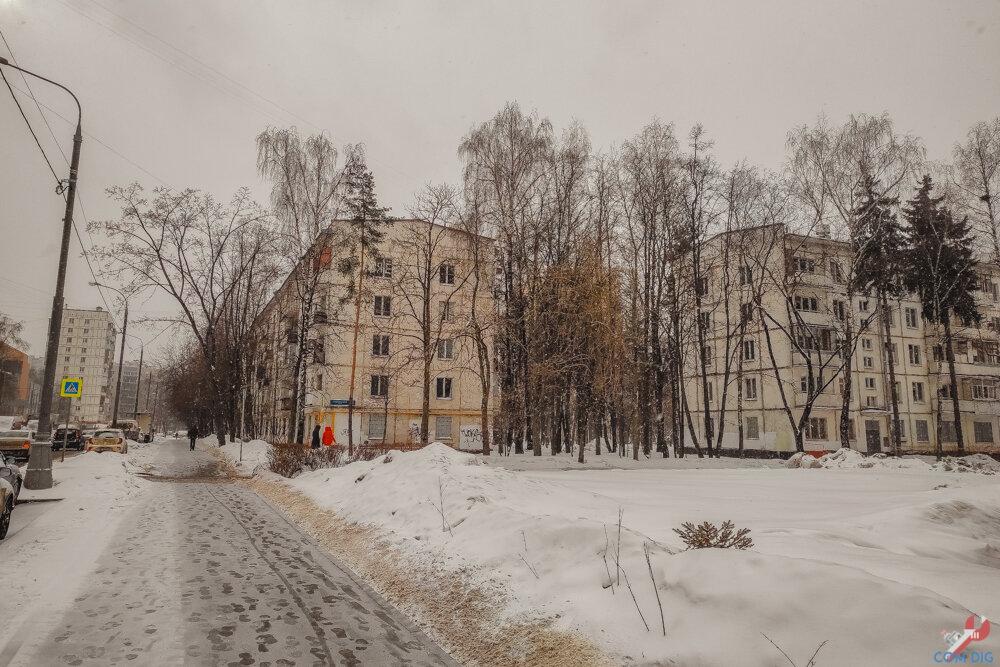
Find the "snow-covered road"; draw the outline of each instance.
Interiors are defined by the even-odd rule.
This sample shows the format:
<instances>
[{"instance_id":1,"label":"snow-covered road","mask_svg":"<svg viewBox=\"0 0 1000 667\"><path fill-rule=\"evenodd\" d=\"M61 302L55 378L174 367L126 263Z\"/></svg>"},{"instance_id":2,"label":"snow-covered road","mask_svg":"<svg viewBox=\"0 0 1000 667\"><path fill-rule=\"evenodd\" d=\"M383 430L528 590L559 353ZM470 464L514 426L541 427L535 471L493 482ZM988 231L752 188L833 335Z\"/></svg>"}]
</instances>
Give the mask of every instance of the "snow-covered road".
<instances>
[{"instance_id":1,"label":"snow-covered road","mask_svg":"<svg viewBox=\"0 0 1000 667\"><path fill-rule=\"evenodd\" d=\"M206 451L188 452L186 441L162 442L136 454L136 464L164 480L150 479L75 592L58 611L37 604L18 632L0 644L0 665L118 664L169 665L262 664L453 664L448 657L405 619L331 559L319 547L252 491L223 479L213 478L215 459Z\"/></svg>"}]
</instances>

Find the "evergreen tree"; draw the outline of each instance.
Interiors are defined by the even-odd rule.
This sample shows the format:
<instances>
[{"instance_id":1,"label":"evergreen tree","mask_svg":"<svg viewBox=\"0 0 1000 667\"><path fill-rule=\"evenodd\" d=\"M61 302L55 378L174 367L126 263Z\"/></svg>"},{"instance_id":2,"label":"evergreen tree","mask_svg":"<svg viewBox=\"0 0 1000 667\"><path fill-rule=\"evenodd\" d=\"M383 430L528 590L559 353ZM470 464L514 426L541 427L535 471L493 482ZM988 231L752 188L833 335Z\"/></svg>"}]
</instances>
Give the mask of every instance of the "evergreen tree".
<instances>
[{"instance_id":1,"label":"evergreen tree","mask_svg":"<svg viewBox=\"0 0 1000 667\"><path fill-rule=\"evenodd\" d=\"M891 316L889 306L890 299L898 300L905 291L904 282L904 257L905 239L897 218L892 208L898 205L898 199L882 196L877 191L878 181L865 172L859 185L861 200L855 211L856 229L854 236L855 268L853 279L855 291L873 296L879 305L885 353L888 367L889 383L888 393L892 417L891 429L894 454L899 455L901 448L901 439L899 413L899 399L896 389L895 361L892 353L890 331Z\"/></svg>"},{"instance_id":2,"label":"evergreen tree","mask_svg":"<svg viewBox=\"0 0 1000 667\"><path fill-rule=\"evenodd\" d=\"M354 399L357 364L357 350L360 327L360 317L363 292L362 286L366 270L366 261L371 264L380 257L379 246L384 237L386 227L392 223L388 207L379 206L375 191L374 176L361 159L349 167L346 177L347 192L345 202L353 232L350 238L351 251L338 268L342 275L349 276L348 295L354 295L355 307L348 403L348 452L353 455L354 437ZM353 282L357 274L357 284Z\"/></svg>"},{"instance_id":3,"label":"evergreen tree","mask_svg":"<svg viewBox=\"0 0 1000 667\"><path fill-rule=\"evenodd\" d=\"M978 284L973 248L974 242L967 218L956 219L949 208L941 205L945 197L932 197L933 184L929 175L925 175L916 193L903 212L907 222L905 231L908 259L905 276L905 286L920 297L924 319L943 326L943 346L949 370L955 434L959 453L965 453L953 345L952 319L956 318L964 324L978 323L982 319L973 296ZM940 426L937 446L940 457Z\"/></svg>"}]
</instances>

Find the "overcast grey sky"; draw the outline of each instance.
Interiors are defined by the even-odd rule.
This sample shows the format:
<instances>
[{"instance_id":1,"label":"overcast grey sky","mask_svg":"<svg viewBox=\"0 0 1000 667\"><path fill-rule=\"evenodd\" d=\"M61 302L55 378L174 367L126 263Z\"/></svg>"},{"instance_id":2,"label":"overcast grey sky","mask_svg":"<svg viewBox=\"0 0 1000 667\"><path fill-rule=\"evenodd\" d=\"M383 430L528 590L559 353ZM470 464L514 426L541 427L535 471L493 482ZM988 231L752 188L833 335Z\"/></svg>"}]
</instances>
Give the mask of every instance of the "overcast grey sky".
<instances>
[{"instance_id":1,"label":"overcast grey sky","mask_svg":"<svg viewBox=\"0 0 1000 667\"><path fill-rule=\"evenodd\" d=\"M225 199L244 184L263 202L268 191L256 174L254 136L267 124L296 125L304 132L326 131L337 143L364 142L383 202L401 214L422 184L458 178L457 143L472 125L488 118L508 99L549 117L558 128L577 118L589 129L595 147L606 147L632 135L654 116L675 123L681 133L697 121L704 124L724 165L743 158L768 168L781 168L787 130L825 113L837 122L851 112L890 112L900 130L922 136L932 159L943 159L973 123L1000 115L1000 0L641 2L368 2L211 0L0 0L0 26L20 64L67 84L83 104L85 137L79 191L87 219L116 216L103 194L106 186L138 180L147 186L198 187ZM26 321L33 354L41 354L54 283L62 204L54 192L52 178L5 88L0 87L0 311ZM74 240L67 289L67 302L77 308L101 304ZM32 100L17 93L60 175L67 169ZM40 102L69 119L74 107L60 92L34 84ZM60 146L69 155L72 125L46 111ZM170 302L157 297L133 308L150 317L167 313ZM138 331L149 340L161 326Z\"/></svg>"}]
</instances>

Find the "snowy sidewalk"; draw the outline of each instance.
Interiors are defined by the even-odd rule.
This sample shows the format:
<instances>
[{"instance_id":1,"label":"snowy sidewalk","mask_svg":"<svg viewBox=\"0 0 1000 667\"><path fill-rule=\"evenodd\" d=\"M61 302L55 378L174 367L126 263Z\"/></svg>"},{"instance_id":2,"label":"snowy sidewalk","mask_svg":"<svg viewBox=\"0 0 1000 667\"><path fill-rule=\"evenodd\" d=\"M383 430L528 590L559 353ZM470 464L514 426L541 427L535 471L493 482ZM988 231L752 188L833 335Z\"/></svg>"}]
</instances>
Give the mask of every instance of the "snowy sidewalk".
<instances>
[{"instance_id":1,"label":"snowy sidewalk","mask_svg":"<svg viewBox=\"0 0 1000 667\"><path fill-rule=\"evenodd\" d=\"M0 665L115 664L133 661L143 665L206 664L304 664L319 663L451 665L450 659L393 610L322 553L324 552L250 490L215 475L216 461L207 445L192 453L181 440L134 448L125 459L126 474L141 490L126 507L121 499L111 508L116 517L103 528L91 523L88 528L97 531L91 544L72 538L35 534L35 544L47 543L47 554L60 554L55 568L38 560L24 561L26 576L49 580L47 593L34 596L30 604L0 609L3 618L16 619L11 632L0 638ZM7 570L0 575L0 586L25 579ZM146 481L134 481L137 473L151 474ZM0 554L6 556L7 543L1 543ZM92 502L82 512L96 511Z\"/></svg>"}]
</instances>

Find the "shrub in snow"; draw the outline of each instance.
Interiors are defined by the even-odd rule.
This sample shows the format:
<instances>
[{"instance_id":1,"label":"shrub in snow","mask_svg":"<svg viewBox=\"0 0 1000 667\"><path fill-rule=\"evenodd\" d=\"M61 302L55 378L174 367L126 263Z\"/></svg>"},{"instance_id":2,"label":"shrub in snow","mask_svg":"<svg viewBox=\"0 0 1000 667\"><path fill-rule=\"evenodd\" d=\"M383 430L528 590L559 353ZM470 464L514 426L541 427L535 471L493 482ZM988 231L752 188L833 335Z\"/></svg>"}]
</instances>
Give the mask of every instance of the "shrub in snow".
<instances>
[{"instance_id":1,"label":"shrub in snow","mask_svg":"<svg viewBox=\"0 0 1000 667\"><path fill-rule=\"evenodd\" d=\"M721 528L707 521L697 526L690 522L683 523L681 528L673 529L687 545L689 549L716 548L731 548L743 550L753 546L753 542L750 536L750 529L746 528L740 529L734 533L734 524L730 521L726 521L722 524Z\"/></svg>"}]
</instances>

